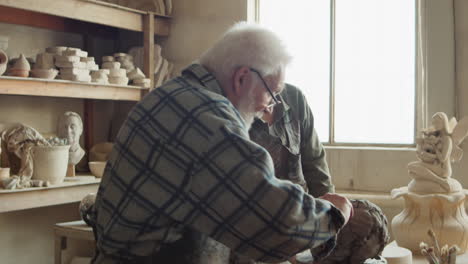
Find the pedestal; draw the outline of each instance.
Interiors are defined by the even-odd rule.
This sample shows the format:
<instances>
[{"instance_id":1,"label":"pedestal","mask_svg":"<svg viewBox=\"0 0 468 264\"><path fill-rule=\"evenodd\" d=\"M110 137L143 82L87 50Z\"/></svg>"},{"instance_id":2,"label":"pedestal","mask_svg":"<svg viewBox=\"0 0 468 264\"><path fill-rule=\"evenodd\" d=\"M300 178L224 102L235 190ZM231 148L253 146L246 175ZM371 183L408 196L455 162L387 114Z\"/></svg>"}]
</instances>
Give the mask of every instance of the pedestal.
<instances>
[{"instance_id":1,"label":"pedestal","mask_svg":"<svg viewBox=\"0 0 468 264\"><path fill-rule=\"evenodd\" d=\"M75 165L71 164L68 164L66 175L66 177L74 177L76 176L75 171Z\"/></svg>"},{"instance_id":2,"label":"pedestal","mask_svg":"<svg viewBox=\"0 0 468 264\"><path fill-rule=\"evenodd\" d=\"M438 239L440 246L446 245L458 245L460 249L459 255L465 253L468 245L468 218L465 212L464 203L466 198L465 189L459 192L443 194L418 194L408 191L406 187L396 189L405 200L405 207L403 211L392 219L392 228L395 239L399 246L409 249L416 255L421 255L419 245L422 242L432 245L432 241L428 234L428 230L432 229Z\"/></svg>"}]
</instances>

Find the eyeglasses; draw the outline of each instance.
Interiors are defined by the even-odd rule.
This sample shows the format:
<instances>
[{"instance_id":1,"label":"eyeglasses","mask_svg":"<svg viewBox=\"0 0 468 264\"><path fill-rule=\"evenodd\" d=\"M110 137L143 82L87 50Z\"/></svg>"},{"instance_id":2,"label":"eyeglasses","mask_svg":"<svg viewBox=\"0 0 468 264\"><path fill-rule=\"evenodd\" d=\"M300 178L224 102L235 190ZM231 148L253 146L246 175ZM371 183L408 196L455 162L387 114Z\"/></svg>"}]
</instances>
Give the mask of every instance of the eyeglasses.
<instances>
[{"instance_id":1,"label":"eyeglasses","mask_svg":"<svg viewBox=\"0 0 468 264\"><path fill-rule=\"evenodd\" d=\"M257 70L253 68L249 68L251 71L256 73L259 77L263 83L266 89L269 93L274 101L267 105L267 108L269 108L281 103L281 102L273 92L269 87L264 79L261 75Z\"/></svg>"}]
</instances>

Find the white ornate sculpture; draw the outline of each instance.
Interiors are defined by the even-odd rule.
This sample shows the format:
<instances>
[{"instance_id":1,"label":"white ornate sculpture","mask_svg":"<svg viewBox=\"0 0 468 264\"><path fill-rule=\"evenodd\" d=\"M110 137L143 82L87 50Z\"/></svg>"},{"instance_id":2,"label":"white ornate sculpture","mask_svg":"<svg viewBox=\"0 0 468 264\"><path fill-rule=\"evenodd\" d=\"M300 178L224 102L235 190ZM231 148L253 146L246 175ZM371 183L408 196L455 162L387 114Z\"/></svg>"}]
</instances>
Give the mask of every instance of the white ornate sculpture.
<instances>
[{"instance_id":1,"label":"white ornate sculpture","mask_svg":"<svg viewBox=\"0 0 468 264\"><path fill-rule=\"evenodd\" d=\"M392 198L404 197L405 201L405 209L392 220L393 233L398 245L410 249L415 253L419 253L419 243L425 239L427 231L432 228L443 244L457 244L461 249L460 253L464 253L468 246L468 218L464 209L464 201L467 195L459 182L451 177L452 173L451 163L461 160L463 152L459 146L468 133L468 116L457 122L455 118L449 119L445 113L439 112L432 117L432 126L422 132L422 136L417 139L417 147L416 154L419 160L408 164L409 175L413 178L408 186L392 190Z\"/></svg>"},{"instance_id":2,"label":"white ornate sculpture","mask_svg":"<svg viewBox=\"0 0 468 264\"><path fill-rule=\"evenodd\" d=\"M83 124L81 118L76 112L66 112L60 117L58 125L58 136L61 138L66 138L70 144L69 157L69 164L75 165L84 157L85 151L81 147L79 143L80 137L83 132Z\"/></svg>"}]
</instances>

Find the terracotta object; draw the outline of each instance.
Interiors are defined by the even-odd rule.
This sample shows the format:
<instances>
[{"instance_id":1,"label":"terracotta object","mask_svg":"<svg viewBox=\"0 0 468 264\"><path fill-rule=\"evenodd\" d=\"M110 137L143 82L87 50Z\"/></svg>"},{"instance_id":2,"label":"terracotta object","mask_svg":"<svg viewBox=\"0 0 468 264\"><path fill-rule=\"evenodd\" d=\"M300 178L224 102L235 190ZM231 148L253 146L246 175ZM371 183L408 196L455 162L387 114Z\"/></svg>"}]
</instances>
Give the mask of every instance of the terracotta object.
<instances>
[{"instance_id":1,"label":"terracotta object","mask_svg":"<svg viewBox=\"0 0 468 264\"><path fill-rule=\"evenodd\" d=\"M90 170L92 174L93 175L98 178L101 178L103 175L106 164L106 161L93 161L88 163Z\"/></svg>"},{"instance_id":2,"label":"terracotta object","mask_svg":"<svg viewBox=\"0 0 468 264\"><path fill-rule=\"evenodd\" d=\"M417 156L419 160L408 164L409 175L414 179L407 186L392 190L392 198L404 197L405 201L405 207L403 211L392 219L392 230L398 245L412 250L416 254L421 254L419 244L427 239L427 230L433 229L441 244L451 245L456 244L460 247L460 254L464 253L468 246L468 217L464 208L464 203L467 197L466 192L458 181L452 178L451 162L460 161L463 151L459 146L468 133L468 116L457 122L454 117L450 121L444 113L439 112L432 117L432 126L422 132L422 136L417 141Z\"/></svg>"},{"instance_id":3,"label":"terracotta object","mask_svg":"<svg viewBox=\"0 0 468 264\"><path fill-rule=\"evenodd\" d=\"M6 70L8 62L8 57L6 53L5 51L4 53L4 51L0 49L0 75L2 75Z\"/></svg>"},{"instance_id":4,"label":"terracotta object","mask_svg":"<svg viewBox=\"0 0 468 264\"><path fill-rule=\"evenodd\" d=\"M33 69L32 71L31 69L31 74L33 77L45 79L55 79L58 73L58 70L54 69Z\"/></svg>"},{"instance_id":5,"label":"terracotta object","mask_svg":"<svg viewBox=\"0 0 468 264\"><path fill-rule=\"evenodd\" d=\"M67 146L35 146L32 151L33 155L34 172L32 178L36 180L41 180L45 182L49 182L53 185L62 183L66 175L68 163L68 159L70 146L66 145Z\"/></svg>"}]
</instances>

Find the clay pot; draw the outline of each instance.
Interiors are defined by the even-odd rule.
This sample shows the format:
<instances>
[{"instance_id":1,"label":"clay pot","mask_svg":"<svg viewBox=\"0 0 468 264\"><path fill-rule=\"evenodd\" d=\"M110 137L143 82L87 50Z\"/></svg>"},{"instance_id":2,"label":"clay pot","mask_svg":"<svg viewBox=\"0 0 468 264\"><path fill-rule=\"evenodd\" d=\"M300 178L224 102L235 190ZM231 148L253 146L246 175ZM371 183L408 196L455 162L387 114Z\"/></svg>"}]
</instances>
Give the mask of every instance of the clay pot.
<instances>
[{"instance_id":1,"label":"clay pot","mask_svg":"<svg viewBox=\"0 0 468 264\"><path fill-rule=\"evenodd\" d=\"M8 57L6 53L2 50L0 48L0 75L2 75L6 70L8 62Z\"/></svg>"},{"instance_id":2,"label":"clay pot","mask_svg":"<svg viewBox=\"0 0 468 264\"><path fill-rule=\"evenodd\" d=\"M20 55L19 59L15 62L12 68L12 69L23 70L27 70L27 71L31 70L30 64L26 58L23 54L20 54Z\"/></svg>"},{"instance_id":3,"label":"clay pot","mask_svg":"<svg viewBox=\"0 0 468 264\"><path fill-rule=\"evenodd\" d=\"M68 164L69 151L70 145L64 146L36 146L32 149L33 163L33 174L32 179L41 180L45 182L49 181L51 185L63 183L66 175Z\"/></svg>"},{"instance_id":4,"label":"clay pot","mask_svg":"<svg viewBox=\"0 0 468 264\"><path fill-rule=\"evenodd\" d=\"M106 164L106 162L104 161L94 161L88 163L90 170L92 174L93 175L98 178L101 178L103 175Z\"/></svg>"},{"instance_id":5,"label":"clay pot","mask_svg":"<svg viewBox=\"0 0 468 264\"><path fill-rule=\"evenodd\" d=\"M32 71L31 69L31 74L33 77L47 79L53 79L57 76L58 72L58 70L54 69L33 69Z\"/></svg>"},{"instance_id":6,"label":"clay pot","mask_svg":"<svg viewBox=\"0 0 468 264\"><path fill-rule=\"evenodd\" d=\"M13 69L9 69L8 74L8 75L12 76L21 77L28 77L29 75L29 70Z\"/></svg>"}]
</instances>

